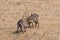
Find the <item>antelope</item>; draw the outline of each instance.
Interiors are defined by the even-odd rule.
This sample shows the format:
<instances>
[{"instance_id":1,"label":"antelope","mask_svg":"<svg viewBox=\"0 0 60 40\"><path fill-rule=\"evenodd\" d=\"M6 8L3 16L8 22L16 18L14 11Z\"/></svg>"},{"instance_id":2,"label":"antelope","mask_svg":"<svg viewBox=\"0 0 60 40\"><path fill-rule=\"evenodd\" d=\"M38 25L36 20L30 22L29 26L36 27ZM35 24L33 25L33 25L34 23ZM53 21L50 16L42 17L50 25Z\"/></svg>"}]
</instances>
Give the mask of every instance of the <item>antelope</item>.
<instances>
[{"instance_id":1,"label":"antelope","mask_svg":"<svg viewBox=\"0 0 60 40\"><path fill-rule=\"evenodd\" d=\"M39 15L34 13L35 14L32 14L28 17L26 18L29 25L30 27L31 23L33 28L34 26L33 25L35 22L35 27L38 25L39 28L39 20L38 19Z\"/></svg>"},{"instance_id":2,"label":"antelope","mask_svg":"<svg viewBox=\"0 0 60 40\"><path fill-rule=\"evenodd\" d=\"M17 33L19 29L19 27L21 32L26 32L26 27L28 27L29 26L25 18L23 16L23 19L20 19L17 23L17 31L16 31Z\"/></svg>"}]
</instances>

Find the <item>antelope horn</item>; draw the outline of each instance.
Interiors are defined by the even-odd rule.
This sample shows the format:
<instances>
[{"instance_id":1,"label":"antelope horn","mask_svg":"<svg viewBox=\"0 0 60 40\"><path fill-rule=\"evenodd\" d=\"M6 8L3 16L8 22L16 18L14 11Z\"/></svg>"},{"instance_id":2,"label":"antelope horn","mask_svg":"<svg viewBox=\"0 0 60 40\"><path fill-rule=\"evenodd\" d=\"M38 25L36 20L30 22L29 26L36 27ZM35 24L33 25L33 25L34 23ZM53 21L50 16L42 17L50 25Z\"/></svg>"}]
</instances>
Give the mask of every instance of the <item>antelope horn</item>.
<instances>
[{"instance_id":1,"label":"antelope horn","mask_svg":"<svg viewBox=\"0 0 60 40\"><path fill-rule=\"evenodd\" d=\"M26 15L26 17L29 17L29 12L27 12Z\"/></svg>"},{"instance_id":2,"label":"antelope horn","mask_svg":"<svg viewBox=\"0 0 60 40\"><path fill-rule=\"evenodd\" d=\"M24 15L22 17L24 20Z\"/></svg>"},{"instance_id":3,"label":"antelope horn","mask_svg":"<svg viewBox=\"0 0 60 40\"><path fill-rule=\"evenodd\" d=\"M32 16L32 11L31 14Z\"/></svg>"},{"instance_id":4,"label":"antelope horn","mask_svg":"<svg viewBox=\"0 0 60 40\"><path fill-rule=\"evenodd\" d=\"M26 11L24 15L25 17L26 19Z\"/></svg>"}]
</instances>

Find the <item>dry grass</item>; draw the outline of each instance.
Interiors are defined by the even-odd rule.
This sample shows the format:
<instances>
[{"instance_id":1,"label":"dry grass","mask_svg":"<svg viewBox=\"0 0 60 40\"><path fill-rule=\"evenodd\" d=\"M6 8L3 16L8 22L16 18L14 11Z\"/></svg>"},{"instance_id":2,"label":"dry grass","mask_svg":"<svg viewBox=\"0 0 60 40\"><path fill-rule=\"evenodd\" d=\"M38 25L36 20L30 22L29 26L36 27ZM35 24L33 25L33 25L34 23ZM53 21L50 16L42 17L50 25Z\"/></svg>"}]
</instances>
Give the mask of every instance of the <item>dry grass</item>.
<instances>
[{"instance_id":1,"label":"dry grass","mask_svg":"<svg viewBox=\"0 0 60 40\"><path fill-rule=\"evenodd\" d=\"M0 0L0 40L60 40L60 0ZM25 33L21 33L15 34L12 32L16 31L17 24L16 26L16 24L19 19L23 17L22 16L24 13L25 11L28 15L28 11L29 13L33 12L31 13L35 13L39 14L40 25L39 29L37 26L34 30L33 28L31 29L27 29L27 32Z\"/></svg>"}]
</instances>

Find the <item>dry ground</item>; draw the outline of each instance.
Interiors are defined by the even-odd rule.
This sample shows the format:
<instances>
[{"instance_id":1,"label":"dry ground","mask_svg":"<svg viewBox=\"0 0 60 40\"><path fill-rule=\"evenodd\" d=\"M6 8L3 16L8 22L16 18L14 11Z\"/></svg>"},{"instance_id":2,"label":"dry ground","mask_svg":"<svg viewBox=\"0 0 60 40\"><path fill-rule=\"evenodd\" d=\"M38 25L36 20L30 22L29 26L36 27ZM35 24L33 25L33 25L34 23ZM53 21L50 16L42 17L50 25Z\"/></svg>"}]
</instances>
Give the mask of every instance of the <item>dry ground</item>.
<instances>
[{"instance_id":1,"label":"dry ground","mask_svg":"<svg viewBox=\"0 0 60 40\"><path fill-rule=\"evenodd\" d=\"M60 40L60 0L0 0L0 40ZM12 32L16 31L17 24L16 26L16 24L19 19L23 17L21 16L25 13L24 12L28 14L29 12L29 15L32 11L32 13L36 13L39 14L39 18L40 26L33 29L33 28L30 29L28 28L26 33L21 33L15 34Z\"/></svg>"}]
</instances>

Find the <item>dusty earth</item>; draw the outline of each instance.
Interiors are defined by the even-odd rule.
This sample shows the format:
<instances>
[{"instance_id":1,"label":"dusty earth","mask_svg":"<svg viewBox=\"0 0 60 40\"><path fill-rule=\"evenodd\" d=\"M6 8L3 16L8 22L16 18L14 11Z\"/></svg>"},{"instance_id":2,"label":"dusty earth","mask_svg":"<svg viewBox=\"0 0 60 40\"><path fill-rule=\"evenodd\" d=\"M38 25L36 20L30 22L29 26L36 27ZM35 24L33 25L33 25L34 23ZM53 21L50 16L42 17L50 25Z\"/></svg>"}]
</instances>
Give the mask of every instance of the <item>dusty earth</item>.
<instances>
[{"instance_id":1,"label":"dusty earth","mask_svg":"<svg viewBox=\"0 0 60 40\"><path fill-rule=\"evenodd\" d=\"M0 0L0 40L60 40L60 0ZM24 14L24 13L28 13L26 14L30 13L28 14L35 13L39 14L39 25L40 23L39 27L33 28L30 29L30 28L25 29L28 30L24 33L16 33L18 34L14 33L16 31L17 25L18 20L21 19Z\"/></svg>"}]
</instances>

